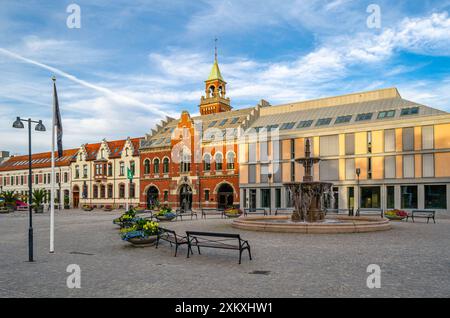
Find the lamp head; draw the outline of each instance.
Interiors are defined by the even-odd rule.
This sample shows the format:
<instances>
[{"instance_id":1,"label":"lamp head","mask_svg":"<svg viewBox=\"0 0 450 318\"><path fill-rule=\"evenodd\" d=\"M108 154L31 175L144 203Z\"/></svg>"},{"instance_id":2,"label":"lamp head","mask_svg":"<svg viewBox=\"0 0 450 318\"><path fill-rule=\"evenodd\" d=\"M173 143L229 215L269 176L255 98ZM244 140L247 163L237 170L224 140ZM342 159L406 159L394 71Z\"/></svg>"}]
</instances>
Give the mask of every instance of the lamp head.
<instances>
[{"instance_id":1,"label":"lamp head","mask_svg":"<svg viewBox=\"0 0 450 318\"><path fill-rule=\"evenodd\" d=\"M38 131L45 132L46 130L45 126L43 125L42 120L39 120L38 124L36 125L35 130Z\"/></svg>"},{"instance_id":2,"label":"lamp head","mask_svg":"<svg viewBox=\"0 0 450 318\"><path fill-rule=\"evenodd\" d=\"M13 128L24 128L24 125L20 119L20 117L17 117L13 124Z\"/></svg>"},{"instance_id":3,"label":"lamp head","mask_svg":"<svg viewBox=\"0 0 450 318\"><path fill-rule=\"evenodd\" d=\"M357 168L356 171L357 176L359 176L361 171L360 168Z\"/></svg>"}]
</instances>

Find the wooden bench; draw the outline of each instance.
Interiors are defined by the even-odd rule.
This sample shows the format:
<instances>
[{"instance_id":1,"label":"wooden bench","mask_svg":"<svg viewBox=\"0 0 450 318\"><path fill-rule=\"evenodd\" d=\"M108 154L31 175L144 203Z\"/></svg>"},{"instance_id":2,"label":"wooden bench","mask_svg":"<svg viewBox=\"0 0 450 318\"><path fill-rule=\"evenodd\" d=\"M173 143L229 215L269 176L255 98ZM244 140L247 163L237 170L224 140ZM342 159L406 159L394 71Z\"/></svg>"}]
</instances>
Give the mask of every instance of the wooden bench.
<instances>
[{"instance_id":1,"label":"wooden bench","mask_svg":"<svg viewBox=\"0 0 450 318\"><path fill-rule=\"evenodd\" d=\"M224 216L224 211L223 209L207 208L202 208L201 211L201 218L206 218L207 215L220 215L222 219Z\"/></svg>"},{"instance_id":2,"label":"wooden bench","mask_svg":"<svg viewBox=\"0 0 450 318\"><path fill-rule=\"evenodd\" d=\"M189 209L191 210L176 209L176 219L180 218L182 222L183 215L184 216L190 216L192 221L194 215L198 220L197 212L193 210Z\"/></svg>"},{"instance_id":3,"label":"wooden bench","mask_svg":"<svg viewBox=\"0 0 450 318\"><path fill-rule=\"evenodd\" d=\"M249 214L263 214L265 216L268 214L264 208L258 208L252 209L248 208L244 208L244 216L247 216Z\"/></svg>"},{"instance_id":4,"label":"wooden bench","mask_svg":"<svg viewBox=\"0 0 450 318\"><path fill-rule=\"evenodd\" d=\"M367 215L378 215L382 218L384 217L384 213L383 209L358 209L356 212L356 216Z\"/></svg>"},{"instance_id":5,"label":"wooden bench","mask_svg":"<svg viewBox=\"0 0 450 318\"><path fill-rule=\"evenodd\" d=\"M413 222L415 222L415 218L427 218L427 224L428 224L430 219L433 219L434 224L436 224L435 217L435 211L433 210L414 210L407 216L406 220L407 222L410 216Z\"/></svg>"},{"instance_id":6,"label":"wooden bench","mask_svg":"<svg viewBox=\"0 0 450 318\"><path fill-rule=\"evenodd\" d=\"M161 239L170 243L170 246L175 245L175 252L174 257L176 257L178 249L178 246L183 245L188 245L188 241L186 237L187 236L183 236L177 235L175 231L159 227L160 231L158 234L156 244L156 248L158 248L159 242ZM190 248L189 245L188 248Z\"/></svg>"},{"instance_id":7,"label":"wooden bench","mask_svg":"<svg viewBox=\"0 0 450 318\"><path fill-rule=\"evenodd\" d=\"M189 258L190 253L193 255L191 247L196 246L200 255L200 247L217 248L223 249L238 250L239 252L239 264L241 264L242 251L247 250L249 255L249 259L252 260L250 246L248 241L242 240L239 234L204 232L188 231L186 232L188 243L188 249L187 258Z\"/></svg>"}]
</instances>

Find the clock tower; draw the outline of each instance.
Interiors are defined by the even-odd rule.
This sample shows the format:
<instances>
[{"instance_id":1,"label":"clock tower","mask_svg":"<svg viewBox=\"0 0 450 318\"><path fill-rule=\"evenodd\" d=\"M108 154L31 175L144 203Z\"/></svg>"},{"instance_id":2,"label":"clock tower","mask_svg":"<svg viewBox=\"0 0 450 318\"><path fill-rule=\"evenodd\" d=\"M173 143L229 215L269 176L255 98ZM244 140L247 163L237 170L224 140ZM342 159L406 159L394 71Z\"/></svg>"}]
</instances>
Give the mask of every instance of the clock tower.
<instances>
[{"instance_id":1,"label":"clock tower","mask_svg":"<svg viewBox=\"0 0 450 318\"><path fill-rule=\"evenodd\" d=\"M230 99L226 95L226 83L223 79L219 67L217 57L217 48L215 48L215 56L214 63L208 78L205 82L205 94L207 95L201 97L200 104L199 106L201 115L205 115L222 112L230 111L232 107L230 105Z\"/></svg>"}]
</instances>

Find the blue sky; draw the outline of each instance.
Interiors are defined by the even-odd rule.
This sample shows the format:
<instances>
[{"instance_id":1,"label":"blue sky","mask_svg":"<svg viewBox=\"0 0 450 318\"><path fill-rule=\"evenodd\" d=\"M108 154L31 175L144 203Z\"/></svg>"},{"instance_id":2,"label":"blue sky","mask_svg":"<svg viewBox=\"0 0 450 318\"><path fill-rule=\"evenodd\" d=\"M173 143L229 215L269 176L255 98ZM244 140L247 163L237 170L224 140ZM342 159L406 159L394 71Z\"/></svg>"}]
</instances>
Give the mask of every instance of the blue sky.
<instances>
[{"instance_id":1,"label":"blue sky","mask_svg":"<svg viewBox=\"0 0 450 318\"><path fill-rule=\"evenodd\" d=\"M78 147L82 144L144 135L161 119L167 115L175 117L183 109L197 115L199 101L204 89L203 85L213 61L214 38L218 37L219 61L222 73L228 84L228 94L235 108L254 106L261 98L275 104L395 86L405 98L450 112L450 0L430 1L357 1L345 0L323 1L318 0L302 1L180 1L121 0L111 1L24 1L0 0L0 149L18 153L26 152L26 132L10 128L15 116L30 117L43 120L50 129L52 95L51 76L56 73L64 130L64 147ZM81 29L69 29L66 24L67 8L73 2L81 7ZM375 3L381 10L381 28L368 28L366 21L369 15L366 7ZM50 133L37 133L33 133L35 151L48 151L50 147Z\"/></svg>"}]
</instances>

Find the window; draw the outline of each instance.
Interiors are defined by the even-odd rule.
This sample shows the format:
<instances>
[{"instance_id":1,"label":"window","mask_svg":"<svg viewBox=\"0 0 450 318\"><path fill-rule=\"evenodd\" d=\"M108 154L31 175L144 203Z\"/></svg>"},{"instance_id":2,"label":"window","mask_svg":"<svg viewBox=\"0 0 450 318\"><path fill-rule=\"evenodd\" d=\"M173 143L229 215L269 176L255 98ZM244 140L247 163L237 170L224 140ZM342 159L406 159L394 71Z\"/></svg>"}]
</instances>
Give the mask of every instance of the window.
<instances>
[{"instance_id":1,"label":"window","mask_svg":"<svg viewBox=\"0 0 450 318\"><path fill-rule=\"evenodd\" d=\"M434 147L434 131L433 126L423 126L422 129L422 149L433 149Z\"/></svg>"},{"instance_id":2,"label":"window","mask_svg":"<svg viewBox=\"0 0 450 318\"><path fill-rule=\"evenodd\" d=\"M166 189L163 193L163 199L166 203L168 201L168 197L169 193Z\"/></svg>"},{"instance_id":3,"label":"window","mask_svg":"<svg viewBox=\"0 0 450 318\"><path fill-rule=\"evenodd\" d=\"M386 111L380 111L378 114L377 119L391 118L395 116L395 110L388 110Z\"/></svg>"},{"instance_id":4,"label":"window","mask_svg":"<svg viewBox=\"0 0 450 318\"><path fill-rule=\"evenodd\" d=\"M224 126L228 119L225 119L221 121L219 125L220 126Z\"/></svg>"},{"instance_id":5,"label":"window","mask_svg":"<svg viewBox=\"0 0 450 318\"><path fill-rule=\"evenodd\" d=\"M270 207L271 203L270 196L270 189L261 189L261 206L262 208L266 208Z\"/></svg>"},{"instance_id":6,"label":"window","mask_svg":"<svg viewBox=\"0 0 450 318\"><path fill-rule=\"evenodd\" d=\"M204 190L204 199L205 201L209 201L210 199L210 190Z\"/></svg>"},{"instance_id":7,"label":"window","mask_svg":"<svg viewBox=\"0 0 450 318\"><path fill-rule=\"evenodd\" d=\"M422 171L423 177L434 177L434 155L432 154L423 154L422 159Z\"/></svg>"},{"instance_id":8,"label":"window","mask_svg":"<svg viewBox=\"0 0 450 318\"><path fill-rule=\"evenodd\" d=\"M183 150L181 154L181 158L180 169L181 173L185 173L190 172L191 158L190 151L188 150Z\"/></svg>"},{"instance_id":9,"label":"window","mask_svg":"<svg viewBox=\"0 0 450 318\"><path fill-rule=\"evenodd\" d=\"M249 178L248 176L249 183L256 183L256 165L254 164L252 164L248 166Z\"/></svg>"},{"instance_id":10,"label":"window","mask_svg":"<svg viewBox=\"0 0 450 318\"><path fill-rule=\"evenodd\" d=\"M354 155L355 153L355 138L354 133L348 133L350 134L345 134L345 154L348 155Z\"/></svg>"},{"instance_id":11,"label":"window","mask_svg":"<svg viewBox=\"0 0 450 318\"><path fill-rule=\"evenodd\" d=\"M415 115L419 113L419 107L412 107L410 108L403 108L401 111L401 116Z\"/></svg>"},{"instance_id":12,"label":"window","mask_svg":"<svg viewBox=\"0 0 450 318\"><path fill-rule=\"evenodd\" d=\"M98 187L99 186L95 185L93 187L93 198L98 198Z\"/></svg>"},{"instance_id":13,"label":"window","mask_svg":"<svg viewBox=\"0 0 450 318\"><path fill-rule=\"evenodd\" d=\"M281 208L281 189L277 188L276 190L275 188L275 208Z\"/></svg>"},{"instance_id":14,"label":"window","mask_svg":"<svg viewBox=\"0 0 450 318\"><path fill-rule=\"evenodd\" d=\"M291 159L295 159L295 139L291 139L290 142L290 157Z\"/></svg>"},{"instance_id":15,"label":"window","mask_svg":"<svg viewBox=\"0 0 450 318\"><path fill-rule=\"evenodd\" d=\"M260 169L260 174L261 172L260 179L260 183L268 183L269 179L268 181L269 165L267 164L261 164Z\"/></svg>"},{"instance_id":16,"label":"window","mask_svg":"<svg viewBox=\"0 0 450 318\"><path fill-rule=\"evenodd\" d=\"M135 183L130 183L129 188L129 197L131 198L135 198Z\"/></svg>"},{"instance_id":17,"label":"window","mask_svg":"<svg viewBox=\"0 0 450 318\"><path fill-rule=\"evenodd\" d=\"M417 186L401 186L401 208L404 209L417 209Z\"/></svg>"},{"instance_id":18,"label":"window","mask_svg":"<svg viewBox=\"0 0 450 318\"><path fill-rule=\"evenodd\" d=\"M395 130L394 129L384 130L384 138L385 152L395 152L396 146L395 134Z\"/></svg>"},{"instance_id":19,"label":"window","mask_svg":"<svg viewBox=\"0 0 450 318\"><path fill-rule=\"evenodd\" d=\"M124 184L120 184L119 187L119 198L125 198L125 186Z\"/></svg>"},{"instance_id":20,"label":"window","mask_svg":"<svg viewBox=\"0 0 450 318\"><path fill-rule=\"evenodd\" d=\"M230 124L236 124L239 119L239 117L234 117L236 118L233 118Z\"/></svg>"},{"instance_id":21,"label":"window","mask_svg":"<svg viewBox=\"0 0 450 318\"><path fill-rule=\"evenodd\" d=\"M447 209L447 200L446 185L425 185L425 209Z\"/></svg>"},{"instance_id":22,"label":"window","mask_svg":"<svg viewBox=\"0 0 450 318\"><path fill-rule=\"evenodd\" d=\"M389 209L394 209L395 207L395 187L393 186L387 186L386 189L386 208Z\"/></svg>"},{"instance_id":23,"label":"window","mask_svg":"<svg viewBox=\"0 0 450 318\"><path fill-rule=\"evenodd\" d=\"M372 117L373 113L365 113L361 114L358 114L356 118L356 121L361 121L370 120Z\"/></svg>"},{"instance_id":24,"label":"window","mask_svg":"<svg viewBox=\"0 0 450 318\"><path fill-rule=\"evenodd\" d=\"M381 207L380 200L380 187L361 187L361 208L366 209L380 208Z\"/></svg>"},{"instance_id":25,"label":"window","mask_svg":"<svg viewBox=\"0 0 450 318\"><path fill-rule=\"evenodd\" d=\"M87 178L88 174L88 169L87 165L83 165L83 178Z\"/></svg>"},{"instance_id":26,"label":"window","mask_svg":"<svg viewBox=\"0 0 450 318\"><path fill-rule=\"evenodd\" d=\"M47 182L47 175L45 174L43 175L44 177L43 183L46 184ZM14 184L14 179L12 176L12 184Z\"/></svg>"},{"instance_id":27,"label":"window","mask_svg":"<svg viewBox=\"0 0 450 318\"><path fill-rule=\"evenodd\" d=\"M288 123L283 123L281 127L280 126L280 130L288 130L293 128L295 124L295 122L290 122Z\"/></svg>"},{"instance_id":28,"label":"window","mask_svg":"<svg viewBox=\"0 0 450 318\"><path fill-rule=\"evenodd\" d=\"M150 160L148 159L147 158L144 162L144 174L149 174L150 172Z\"/></svg>"},{"instance_id":29,"label":"window","mask_svg":"<svg viewBox=\"0 0 450 318\"><path fill-rule=\"evenodd\" d=\"M335 124L338 124L347 123L351 121L352 115L348 115L344 116L340 116L336 118L338 119L335 120Z\"/></svg>"},{"instance_id":30,"label":"window","mask_svg":"<svg viewBox=\"0 0 450 318\"><path fill-rule=\"evenodd\" d=\"M278 124L274 124L266 126L268 132L269 131L276 130L279 126Z\"/></svg>"},{"instance_id":31,"label":"window","mask_svg":"<svg viewBox=\"0 0 450 318\"><path fill-rule=\"evenodd\" d=\"M216 153L215 158L215 170L222 170L222 167L223 157L221 153Z\"/></svg>"},{"instance_id":32,"label":"window","mask_svg":"<svg viewBox=\"0 0 450 318\"><path fill-rule=\"evenodd\" d=\"M331 181L338 180L339 178L339 160L335 159L337 160L323 160L319 162L319 177L321 181Z\"/></svg>"},{"instance_id":33,"label":"window","mask_svg":"<svg viewBox=\"0 0 450 318\"><path fill-rule=\"evenodd\" d=\"M160 162L158 158L155 158L153 162L154 174L159 174L159 164Z\"/></svg>"},{"instance_id":34,"label":"window","mask_svg":"<svg viewBox=\"0 0 450 318\"><path fill-rule=\"evenodd\" d=\"M370 157L368 157L367 163L368 161L367 170L367 179L372 179L372 158Z\"/></svg>"},{"instance_id":35,"label":"window","mask_svg":"<svg viewBox=\"0 0 450 318\"><path fill-rule=\"evenodd\" d=\"M403 151L410 151L414 150L414 128L403 128L402 131L402 141Z\"/></svg>"},{"instance_id":36,"label":"window","mask_svg":"<svg viewBox=\"0 0 450 318\"><path fill-rule=\"evenodd\" d=\"M256 143L249 143L248 146L248 152L249 162L252 163L256 162Z\"/></svg>"},{"instance_id":37,"label":"window","mask_svg":"<svg viewBox=\"0 0 450 318\"><path fill-rule=\"evenodd\" d=\"M267 162L268 160L268 142L266 141L261 141L259 145L260 150L259 159L260 162Z\"/></svg>"},{"instance_id":38,"label":"window","mask_svg":"<svg viewBox=\"0 0 450 318\"><path fill-rule=\"evenodd\" d=\"M372 131L368 131L367 134L367 151L369 154L372 153Z\"/></svg>"},{"instance_id":39,"label":"window","mask_svg":"<svg viewBox=\"0 0 450 318\"><path fill-rule=\"evenodd\" d=\"M345 170L346 180L354 180L355 178L355 159L345 159Z\"/></svg>"},{"instance_id":40,"label":"window","mask_svg":"<svg viewBox=\"0 0 450 318\"><path fill-rule=\"evenodd\" d=\"M331 122L332 118L321 118L323 119L319 119L316 124L316 126L322 126L329 125Z\"/></svg>"},{"instance_id":41,"label":"window","mask_svg":"<svg viewBox=\"0 0 450 318\"><path fill-rule=\"evenodd\" d=\"M39 179L38 175L35 175L35 184L39 184Z\"/></svg>"},{"instance_id":42,"label":"window","mask_svg":"<svg viewBox=\"0 0 450 318\"><path fill-rule=\"evenodd\" d=\"M76 179L80 178L80 173L79 166L76 166L75 169L75 177Z\"/></svg>"},{"instance_id":43,"label":"window","mask_svg":"<svg viewBox=\"0 0 450 318\"><path fill-rule=\"evenodd\" d=\"M387 179L392 179L396 177L396 160L395 156L385 156L384 159L384 177Z\"/></svg>"},{"instance_id":44,"label":"window","mask_svg":"<svg viewBox=\"0 0 450 318\"><path fill-rule=\"evenodd\" d=\"M111 177L112 177L113 174L112 163L108 163L107 168L108 166L107 170L108 168L108 176Z\"/></svg>"},{"instance_id":45,"label":"window","mask_svg":"<svg viewBox=\"0 0 450 318\"><path fill-rule=\"evenodd\" d=\"M229 152L227 155L227 169L230 170L234 169L235 164L234 166L235 154L233 152Z\"/></svg>"},{"instance_id":46,"label":"window","mask_svg":"<svg viewBox=\"0 0 450 318\"><path fill-rule=\"evenodd\" d=\"M119 167L119 174L120 176L124 176L125 172L125 166L124 162L120 162Z\"/></svg>"},{"instance_id":47,"label":"window","mask_svg":"<svg viewBox=\"0 0 450 318\"><path fill-rule=\"evenodd\" d=\"M66 172L64 172L64 183L67 183L68 181L68 173Z\"/></svg>"},{"instance_id":48,"label":"window","mask_svg":"<svg viewBox=\"0 0 450 318\"><path fill-rule=\"evenodd\" d=\"M339 136L337 135L334 135L330 136L321 136L320 139L319 144L320 152L320 156L335 156L339 155Z\"/></svg>"},{"instance_id":49,"label":"window","mask_svg":"<svg viewBox=\"0 0 450 318\"><path fill-rule=\"evenodd\" d=\"M107 192L108 198L112 198L113 196L113 186L112 184L108 184L107 188Z\"/></svg>"},{"instance_id":50,"label":"window","mask_svg":"<svg viewBox=\"0 0 450 318\"><path fill-rule=\"evenodd\" d=\"M163 173L165 174L169 173L169 160L168 158L164 158L163 161Z\"/></svg>"},{"instance_id":51,"label":"window","mask_svg":"<svg viewBox=\"0 0 450 318\"><path fill-rule=\"evenodd\" d=\"M133 175L135 174L135 163L136 162L132 161L130 163L130 169Z\"/></svg>"},{"instance_id":52,"label":"window","mask_svg":"<svg viewBox=\"0 0 450 318\"><path fill-rule=\"evenodd\" d=\"M216 126L214 125L218 122L217 121L213 121L207 126L210 128L214 126Z\"/></svg>"},{"instance_id":53,"label":"window","mask_svg":"<svg viewBox=\"0 0 450 318\"><path fill-rule=\"evenodd\" d=\"M210 171L211 169L211 155L209 154L205 154L204 157L203 161L204 171Z\"/></svg>"},{"instance_id":54,"label":"window","mask_svg":"<svg viewBox=\"0 0 450 318\"><path fill-rule=\"evenodd\" d=\"M404 155L403 158L403 178L414 178L414 155Z\"/></svg>"},{"instance_id":55,"label":"window","mask_svg":"<svg viewBox=\"0 0 450 318\"><path fill-rule=\"evenodd\" d=\"M105 198L105 190L106 190L104 185L101 185L100 188L100 196L101 198Z\"/></svg>"},{"instance_id":56,"label":"window","mask_svg":"<svg viewBox=\"0 0 450 318\"><path fill-rule=\"evenodd\" d=\"M297 124L297 128L306 128L311 126L313 122L313 120L307 120L305 121L300 121L298 125Z\"/></svg>"},{"instance_id":57,"label":"window","mask_svg":"<svg viewBox=\"0 0 450 318\"><path fill-rule=\"evenodd\" d=\"M289 172L291 172L290 176L291 182L295 182L295 173L296 163L293 161L292 160L290 167L291 167L291 171Z\"/></svg>"}]
</instances>

